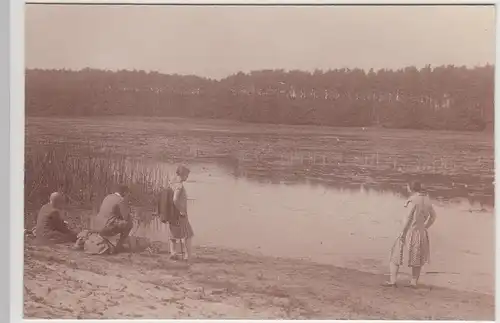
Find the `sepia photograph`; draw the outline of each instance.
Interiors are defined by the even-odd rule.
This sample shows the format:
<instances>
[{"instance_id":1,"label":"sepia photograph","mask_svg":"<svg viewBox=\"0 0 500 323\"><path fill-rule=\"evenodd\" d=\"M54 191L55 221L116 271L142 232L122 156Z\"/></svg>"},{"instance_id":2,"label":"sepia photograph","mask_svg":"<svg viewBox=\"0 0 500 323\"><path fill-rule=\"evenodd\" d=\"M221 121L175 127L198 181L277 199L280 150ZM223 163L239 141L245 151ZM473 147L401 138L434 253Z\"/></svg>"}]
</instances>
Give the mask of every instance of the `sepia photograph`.
<instances>
[{"instance_id":1,"label":"sepia photograph","mask_svg":"<svg viewBox=\"0 0 500 323\"><path fill-rule=\"evenodd\" d=\"M309 319L348 320L495 320L495 225L494 118L496 26L494 5L386 5L284 4L263 5L126 3L121 4L33 3L24 5L25 89L23 319Z\"/></svg>"}]
</instances>

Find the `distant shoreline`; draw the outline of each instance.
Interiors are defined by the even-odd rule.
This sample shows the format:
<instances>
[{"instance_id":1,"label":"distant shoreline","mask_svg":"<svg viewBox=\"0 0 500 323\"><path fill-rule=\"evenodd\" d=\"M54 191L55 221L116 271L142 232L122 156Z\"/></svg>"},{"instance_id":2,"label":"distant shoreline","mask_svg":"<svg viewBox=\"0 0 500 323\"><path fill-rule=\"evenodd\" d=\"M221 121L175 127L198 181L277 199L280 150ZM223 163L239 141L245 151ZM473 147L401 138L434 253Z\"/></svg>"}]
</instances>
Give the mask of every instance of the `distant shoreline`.
<instances>
[{"instance_id":1,"label":"distant shoreline","mask_svg":"<svg viewBox=\"0 0 500 323\"><path fill-rule=\"evenodd\" d=\"M381 131L399 133L403 131L418 133L447 134L462 134L466 133L491 135L494 141L494 129L474 130L429 129L409 128L397 128L377 126L334 126L310 124L297 124L275 123L253 122L225 119L221 118L217 119L198 117L151 116L133 115L103 115L81 116L59 115L48 115L26 114L25 120L41 120L45 119L56 120L70 120L77 121L96 120L107 121L111 120L114 122L121 120L130 121L160 123L173 121L192 122L199 122L204 125L215 126L242 126L261 127L266 132L273 132L283 129L308 129L312 128L315 130L355 130L373 132ZM226 131L223 129L210 129L213 131ZM269 129L269 126L274 126L279 128Z\"/></svg>"}]
</instances>

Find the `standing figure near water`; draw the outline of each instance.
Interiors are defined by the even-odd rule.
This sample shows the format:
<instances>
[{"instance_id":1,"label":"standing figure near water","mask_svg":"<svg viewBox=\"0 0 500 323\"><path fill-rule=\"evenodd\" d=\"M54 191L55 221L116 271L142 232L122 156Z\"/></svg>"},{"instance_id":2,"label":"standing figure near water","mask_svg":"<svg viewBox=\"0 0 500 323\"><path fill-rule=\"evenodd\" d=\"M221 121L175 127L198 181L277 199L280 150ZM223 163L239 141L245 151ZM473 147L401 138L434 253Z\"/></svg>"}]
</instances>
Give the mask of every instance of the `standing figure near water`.
<instances>
[{"instance_id":1,"label":"standing figure near water","mask_svg":"<svg viewBox=\"0 0 500 323\"><path fill-rule=\"evenodd\" d=\"M423 265L429 262L430 258L430 245L428 233L428 229L432 226L436 218L436 214L429 197L424 193L420 182L413 182L408 188L412 195L409 200L405 203L405 207L411 204L411 208L405 224L391 251L390 264L390 281L386 282L383 286L396 286L398 272L400 267L403 263L403 250L406 244L408 248L408 266L412 268L412 278L410 284L411 287L416 287L418 283Z\"/></svg>"},{"instance_id":2,"label":"standing figure near water","mask_svg":"<svg viewBox=\"0 0 500 323\"><path fill-rule=\"evenodd\" d=\"M72 232L64 221L61 216L62 210L64 203L64 196L59 192L55 192L50 195L49 203L45 204L40 210L38 214L36 226L36 235L35 242L39 244L53 244L75 242L77 238L76 233Z\"/></svg>"},{"instance_id":3,"label":"standing figure near water","mask_svg":"<svg viewBox=\"0 0 500 323\"><path fill-rule=\"evenodd\" d=\"M192 255L192 240L194 233L188 218L187 205L187 194L183 184L189 178L190 170L185 166L181 165L177 167L175 178L170 183L170 187L173 192L173 203L179 215L177 221L169 221L170 237L170 249L172 259L179 259L177 252L177 242L180 242L183 253L183 260L189 260Z\"/></svg>"}]
</instances>

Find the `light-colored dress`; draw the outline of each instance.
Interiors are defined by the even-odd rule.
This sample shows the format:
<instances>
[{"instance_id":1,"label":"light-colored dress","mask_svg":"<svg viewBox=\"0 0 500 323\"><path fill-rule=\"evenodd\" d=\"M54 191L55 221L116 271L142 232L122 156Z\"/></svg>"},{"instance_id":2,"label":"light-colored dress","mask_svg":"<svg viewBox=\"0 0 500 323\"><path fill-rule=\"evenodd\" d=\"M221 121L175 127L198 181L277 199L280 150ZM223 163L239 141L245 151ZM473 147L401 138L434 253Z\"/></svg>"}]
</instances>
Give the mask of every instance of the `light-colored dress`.
<instances>
[{"instance_id":1,"label":"light-colored dress","mask_svg":"<svg viewBox=\"0 0 500 323\"><path fill-rule=\"evenodd\" d=\"M426 227L427 221L432 217L432 222L436 215L430 199L426 194L420 193L411 197L411 210L406 222L405 231L407 232L406 239L406 243L408 250L408 266L413 267L418 267L422 266L430 261L430 242L427 228ZM404 245L398 237L391 251L391 261L396 264L401 265L403 264L403 251Z\"/></svg>"},{"instance_id":2,"label":"light-colored dress","mask_svg":"<svg viewBox=\"0 0 500 323\"><path fill-rule=\"evenodd\" d=\"M169 227L172 239L184 239L193 238L194 234L193 230L188 218L187 205L187 194L185 188L181 182L173 182L169 184L174 193L174 202L175 206L181 214L178 225L169 222Z\"/></svg>"}]
</instances>

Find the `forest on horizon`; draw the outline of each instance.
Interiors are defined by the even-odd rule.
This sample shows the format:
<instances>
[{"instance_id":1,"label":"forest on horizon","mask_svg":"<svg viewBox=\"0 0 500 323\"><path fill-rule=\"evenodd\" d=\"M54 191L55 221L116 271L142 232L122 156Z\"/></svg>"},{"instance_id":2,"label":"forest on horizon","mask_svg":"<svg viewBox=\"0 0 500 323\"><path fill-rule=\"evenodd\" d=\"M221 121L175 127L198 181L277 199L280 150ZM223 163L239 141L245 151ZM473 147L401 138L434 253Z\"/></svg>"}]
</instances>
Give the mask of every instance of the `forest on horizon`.
<instances>
[{"instance_id":1,"label":"forest on horizon","mask_svg":"<svg viewBox=\"0 0 500 323\"><path fill-rule=\"evenodd\" d=\"M219 80L210 79L191 75L172 75L141 71L111 71L88 69L78 71L30 69L26 70L26 116L147 116L225 119L253 123L358 127L384 127L388 128L472 131L492 131L494 122L494 65L469 68L450 65L434 67L428 66L423 68L409 67L397 70L382 69L378 71L346 68L325 71L317 70L313 72L276 70L263 70L246 73L240 72Z\"/></svg>"}]
</instances>

